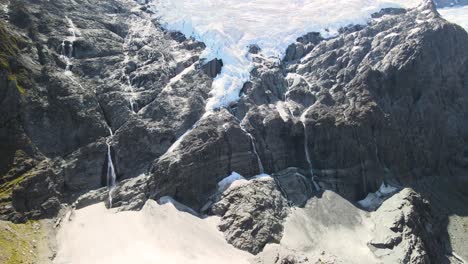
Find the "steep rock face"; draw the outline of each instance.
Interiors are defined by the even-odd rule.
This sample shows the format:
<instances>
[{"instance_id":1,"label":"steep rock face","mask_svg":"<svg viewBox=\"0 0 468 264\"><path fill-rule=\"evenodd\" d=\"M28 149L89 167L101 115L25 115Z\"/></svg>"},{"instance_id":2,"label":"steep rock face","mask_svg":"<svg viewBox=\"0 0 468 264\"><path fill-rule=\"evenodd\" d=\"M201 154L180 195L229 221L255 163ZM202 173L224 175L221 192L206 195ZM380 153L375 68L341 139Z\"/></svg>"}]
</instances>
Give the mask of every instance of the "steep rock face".
<instances>
[{"instance_id":1,"label":"steep rock face","mask_svg":"<svg viewBox=\"0 0 468 264\"><path fill-rule=\"evenodd\" d=\"M383 180L396 179L404 183L430 174L445 175L457 173L466 167L464 143L466 139L466 76L468 58L466 48L468 44L467 34L459 27L448 23L439 17L430 2L414 10L389 9L378 13L367 27L356 26L343 29L338 37L326 41L312 33L300 39L288 49L286 58L280 64L258 55L254 60L257 66L252 72L251 81L244 86L242 99L230 107L229 111L240 120L243 128L255 138L255 145L264 168L269 174L289 167L301 167L307 170L312 166L322 187L332 189L352 200L364 197L366 193L377 188Z\"/></svg>"},{"instance_id":2,"label":"steep rock face","mask_svg":"<svg viewBox=\"0 0 468 264\"><path fill-rule=\"evenodd\" d=\"M288 54L302 54L300 58L294 55L288 55L282 63L272 67L260 57L251 83L245 87L245 97L234 107L240 117L245 115L251 127L256 128L254 134L259 144L259 153L269 173L290 166L308 167L303 146L307 138L307 146L314 171L323 187L333 189L351 200L363 197L368 191L376 189L382 180L393 178L405 183L427 175L445 175L456 174L466 169L465 145L467 133L466 118L467 106L468 34L458 26L448 23L439 17L430 2L414 10L385 10L375 16L368 26L346 28L335 38L318 42L313 38L304 44L302 40L290 47ZM285 153L280 150L272 150L269 144L277 146L283 141L295 153L287 156L292 160L273 159L286 166L278 168L278 163L269 165L270 158ZM289 123L283 137L270 135L279 131L284 123ZM268 127L272 119L281 121L273 127ZM287 81L287 93L279 93L279 89L285 91L283 79ZM267 127L268 132L263 132L261 127ZM267 107L271 111L261 111Z\"/></svg>"},{"instance_id":3,"label":"steep rock face","mask_svg":"<svg viewBox=\"0 0 468 264\"><path fill-rule=\"evenodd\" d=\"M202 116L206 99L211 86L211 78L203 72L198 57L204 48L203 44L173 33L165 32L144 8L131 1L83 1L78 5L73 1L9 1L7 7L6 22L0 25L2 40L0 56L1 67L0 72L0 109L2 113L0 129L1 149L0 165L1 218L41 217L50 214L49 205L43 205L50 197L57 200L54 204L66 201L73 201L78 194L106 186L106 174L109 161L106 143L111 144L111 154L119 180L135 177L148 171L153 161L160 156L189 128ZM38 191L37 195L27 194Z\"/></svg>"},{"instance_id":4,"label":"steep rock face","mask_svg":"<svg viewBox=\"0 0 468 264\"><path fill-rule=\"evenodd\" d=\"M318 33L310 33L300 38L287 49L285 57L280 61L264 57L259 46L250 46L255 61L250 80L244 85L240 101L224 109L205 114L206 101L210 96L212 79L221 69L223 62L216 60L205 62L198 59L205 46L176 32L165 32L142 1L84 1L77 5L67 1L10 1L8 22L1 26L13 42L1 48L0 60L8 62L1 72L0 110L8 114L1 117L1 159L2 207L10 216L16 208L11 198L14 186L21 186L21 177L47 159L57 180L54 189L61 193L62 201L73 202L80 194L106 186L108 161L107 144L117 173L117 182L148 174L138 182L139 200L169 195L199 210L214 192L218 180L234 171L249 177L265 172L272 174L290 167L301 168L324 188L331 189L352 200L364 197L367 192L375 190L383 180L395 179L404 184L429 175L465 174L468 163L465 146L468 138L467 115L468 34L459 27L441 19L430 2L414 10L388 9L374 15L368 25L344 27L336 37L324 40ZM130 195L122 195L121 205L129 204ZM302 204L305 197L296 197Z\"/></svg>"},{"instance_id":5,"label":"steep rock face","mask_svg":"<svg viewBox=\"0 0 468 264\"><path fill-rule=\"evenodd\" d=\"M199 58L205 46L176 32L165 32L145 5L147 1L95 0L79 1L11 0L6 14L1 9L0 39L0 218L18 221L54 215L64 201L78 208L109 199L106 175L111 162L115 168L118 185L113 192L112 206L120 206L120 210L138 210L149 198L156 199L169 195L197 210L213 200L217 183L225 176L235 171L249 178L264 172L271 174L273 179L254 179L246 186L229 188L210 210L221 217L221 228L230 244L257 254L269 242L280 242L289 203L301 207L315 193L314 182L351 200L355 200L376 189L382 181L395 180L404 185L424 177L436 175L446 177L466 174L468 166L468 35L463 29L440 18L430 1L415 10L387 9L375 14L368 25L344 27L336 37L326 39L313 32L300 38L288 48L282 60L263 57L260 46L250 45L254 65L250 81L243 86L240 100L226 108L206 113L205 106L210 94L212 80L222 69L223 62L218 60L207 62ZM430 229L433 218L423 200L413 192L407 191L384 205L373 217L384 224L376 227L380 235L369 242L378 257L406 262L427 263L434 259L443 261L439 231ZM301 252L297 257L282 256L282 262L307 262ZM316 208L326 212L331 206L315 197ZM323 214L326 222L340 219ZM393 247L398 256L385 254ZM347 201L346 208L356 209Z\"/></svg>"},{"instance_id":6,"label":"steep rock face","mask_svg":"<svg viewBox=\"0 0 468 264\"><path fill-rule=\"evenodd\" d=\"M233 186L229 188L224 192L220 201L213 205L212 209L215 214L221 216L221 222L219 226L220 231L224 232L226 240L237 248L256 254L262 251L264 246L268 243L277 243L281 240L283 228L282 222L287 215L289 211L286 201L276 187L274 180L268 177L256 179Z\"/></svg>"},{"instance_id":7,"label":"steep rock face","mask_svg":"<svg viewBox=\"0 0 468 264\"><path fill-rule=\"evenodd\" d=\"M12 218L13 220L22 221L28 218L49 217L53 217L57 211L61 208L61 200L63 192L63 177L58 173L58 169L54 167L50 161L45 160L32 170L24 175L20 185L15 187L12 194L12 204L16 211L23 212L27 212L25 215L21 214L15 214Z\"/></svg>"},{"instance_id":8,"label":"steep rock face","mask_svg":"<svg viewBox=\"0 0 468 264\"><path fill-rule=\"evenodd\" d=\"M374 231L374 237L368 244L375 255L385 263L448 263L445 254L444 249L445 237L438 225L436 225L435 218L431 211L430 204L418 194L410 189L405 189L400 192L383 203L383 205L372 215L376 224Z\"/></svg>"},{"instance_id":9,"label":"steep rock face","mask_svg":"<svg viewBox=\"0 0 468 264\"><path fill-rule=\"evenodd\" d=\"M151 196L155 198L168 195L185 204L198 209L202 206L212 191L216 190L216 185L225 175L229 175L233 170L243 175L254 175L259 173L257 160L253 154L250 139L242 129L235 117L225 110L204 116L184 135L173 145L169 151L155 162L151 171L153 180L152 185L154 189Z\"/></svg>"},{"instance_id":10,"label":"steep rock face","mask_svg":"<svg viewBox=\"0 0 468 264\"><path fill-rule=\"evenodd\" d=\"M167 84L157 97L140 111L141 118L132 118L119 129L117 130L112 144L115 145L116 155L116 163L120 169L120 173L126 178L136 176L149 170L149 166L154 159L164 154L172 144L199 120L204 112L204 103L210 89L211 84L211 80L198 69L198 62L185 72L181 73L180 80L173 80L180 77L175 78L168 84Z\"/></svg>"},{"instance_id":11,"label":"steep rock face","mask_svg":"<svg viewBox=\"0 0 468 264\"><path fill-rule=\"evenodd\" d=\"M386 201L377 211L369 213L362 211L345 199L332 191L325 191L321 198L315 197L310 199L303 208L295 208L283 222L284 234L278 245L270 244L259 254L255 257L253 263L399 263L450 263L444 247L445 234L441 224L436 218L431 209L429 203L413 190L407 188L402 190Z\"/></svg>"},{"instance_id":12,"label":"steep rock face","mask_svg":"<svg viewBox=\"0 0 468 264\"><path fill-rule=\"evenodd\" d=\"M274 174L271 176L274 178L278 188L286 199L291 202L292 205L300 207L304 206L307 202L317 190L311 181L306 177L304 172L297 168L289 168Z\"/></svg>"}]
</instances>

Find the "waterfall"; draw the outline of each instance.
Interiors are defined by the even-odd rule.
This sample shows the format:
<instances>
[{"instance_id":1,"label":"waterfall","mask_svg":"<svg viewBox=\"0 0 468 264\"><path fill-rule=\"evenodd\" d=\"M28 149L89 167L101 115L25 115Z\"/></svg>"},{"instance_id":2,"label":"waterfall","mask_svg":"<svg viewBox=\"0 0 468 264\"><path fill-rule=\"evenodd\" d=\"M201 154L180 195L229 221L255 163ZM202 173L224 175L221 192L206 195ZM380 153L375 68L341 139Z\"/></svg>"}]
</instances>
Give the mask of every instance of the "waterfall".
<instances>
[{"instance_id":1,"label":"waterfall","mask_svg":"<svg viewBox=\"0 0 468 264\"><path fill-rule=\"evenodd\" d=\"M130 108L132 112L138 112L138 106L136 102L137 95L131 82L131 78L126 71L126 67L130 61L130 51L132 50L132 46L133 42L146 42L149 38L153 37L152 32L154 25L149 21L143 19L135 18L130 18L128 23L130 26L128 33L124 40L123 47L124 60L122 63L122 73L121 82L123 82L124 88L124 92L126 93Z\"/></svg>"},{"instance_id":2,"label":"waterfall","mask_svg":"<svg viewBox=\"0 0 468 264\"><path fill-rule=\"evenodd\" d=\"M255 156L256 156L258 164L259 174L264 174L264 169L263 165L261 161L261 159L257 151L256 144L255 145L255 140L251 133L250 133L244 128L242 124L241 123L240 127L249 137L251 142L252 148Z\"/></svg>"},{"instance_id":3,"label":"waterfall","mask_svg":"<svg viewBox=\"0 0 468 264\"><path fill-rule=\"evenodd\" d=\"M135 93L133 87L131 83L130 77L126 72L126 68L124 67L128 64L129 60L128 50L127 50L125 51L124 52L124 58L122 70L122 80L124 83L124 92L127 94L130 107L131 111L136 113L137 112L135 108Z\"/></svg>"},{"instance_id":4,"label":"waterfall","mask_svg":"<svg viewBox=\"0 0 468 264\"><path fill-rule=\"evenodd\" d=\"M66 16L65 18L66 18L68 25L68 29L70 36L69 36L63 40L61 44L62 48L61 54L60 58L64 60L66 65L65 72L66 75L72 75L71 71L73 54L73 46L79 32L78 30L71 19Z\"/></svg>"},{"instance_id":5,"label":"waterfall","mask_svg":"<svg viewBox=\"0 0 468 264\"><path fill-rule=\"evenodd\" d=\"M110 142L113 136L113 132L109 127L110 136L106 139L107 151L107 183L109 194L109 208L113 207L112 206L112 198L116 185L116 175L114 165L112 159L111 147L111 143Z\"/></svg>"},{"instance_id":6,"label":"waterfall","mask_svg":"<svg viewBox=\"0 0 468 264\"><path fill-rule=\"evenodd\" d=\"M84 90L83 86L79 82L73 78L71 70L72 65L73 53L74 48L73 47L74 43L79 35L79 31L76 27L71 19L66 16L68 27L69 36L65 38L62 42L62 49L60 58L64 60L66 64L65 73L66 76L83 90ZM113 137L113 133L109 125L108 128L110 135L106 138L107 152L106 156L107 160L107 172L106 177L109 194L109 207L112 207L112 197L115 190L116 184L116 176L115 169L112 158L111 147L111 141ZM95 95L97 90L94 90Z\"/></svg>"},{"instance_id":7,"label":"waterfall","mask_svg":"<svg viewBox=\"0 0 468 264\"><path fill-rule=\"evenodd\" d=\"M303 125L304 129L304 146L306 157L307 163L308 163L311 176L312 183L313 183L316 190L319 191L321 189L317 182L315 181L316 177L314 174L313 169L312 161L311 160L310 153L308 147L308 140L307 127L305 121L305 114L307 112L304 112L304 113L301 117L301 121Z\"/></svg>"}]
</instances>

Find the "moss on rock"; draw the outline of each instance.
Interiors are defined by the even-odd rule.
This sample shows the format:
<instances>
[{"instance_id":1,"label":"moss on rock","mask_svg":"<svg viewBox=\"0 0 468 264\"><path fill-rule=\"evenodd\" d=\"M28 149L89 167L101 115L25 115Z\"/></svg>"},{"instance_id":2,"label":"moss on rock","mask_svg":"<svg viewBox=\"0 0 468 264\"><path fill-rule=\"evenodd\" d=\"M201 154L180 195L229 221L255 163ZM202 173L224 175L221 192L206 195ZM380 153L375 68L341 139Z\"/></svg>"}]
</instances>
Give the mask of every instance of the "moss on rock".
<instances>
[{"instance_id":1,"label":"moss on rock","mask_svg":"<svg viewBox=\"0 0 468 264\"><path fill-rule=\"evenodd\" d=\"M17 62L18 57L20 53L19 44L22 43L20 38L9 33L6 26L4 22L0 22L0 71L3 71L7 77L9 81L14 81L19 92L23 95L26 93L25 87L29 87L31 83L28 71L23 67L11 62Z\"/></svg>"},{"instance_id":2,"label":"moss on rock","mask_svg":"<svg viewBox=\"0 0 468 264\"><path fill-rule=\"evenodd\" d=\"M18 44L18 39L14 36L13 36L9 33L8 32L4 23L0 21L0 39L2 40L0 43L0 67L8 72L11 72L11 69L9 60L10 58L18 56L19 51Z\"/></svg>"},{"instance_id":3,"label":"moss on rock","mask_svg":"<svg viewBox=\"0 0 468 264\"><path fill-rule=\"evenodd\" d=\"M23 224L15 224L8 222L0 221L0 263L11 264L16 264L23 263L21 264L37 263L39 253L38 250L38 245L43 238L43 229L41 223L37 221L29 221Z\"/></svg>"},{"instance_id":4,"label":"moss on rock","mask_svg":"<svg viewBox=\"0 0 468 264\"><path fill-rule=\"evenodd\" d=\"M13 189L19 184L28 178L32 176L33 176L34 173L30 171L24 174L19 177L0 185L0 200L4 201L10 199L13 192Z\"/></svg>"}]
</instances>

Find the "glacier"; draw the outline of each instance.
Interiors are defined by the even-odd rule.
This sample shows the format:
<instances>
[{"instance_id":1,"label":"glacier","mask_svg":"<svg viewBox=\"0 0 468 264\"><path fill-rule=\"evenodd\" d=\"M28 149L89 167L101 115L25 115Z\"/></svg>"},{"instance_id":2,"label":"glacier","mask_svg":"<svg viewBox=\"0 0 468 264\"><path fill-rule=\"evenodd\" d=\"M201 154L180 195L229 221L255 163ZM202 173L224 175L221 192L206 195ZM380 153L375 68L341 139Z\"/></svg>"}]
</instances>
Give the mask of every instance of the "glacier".
<instances>
[{"instance_id":1,"label":"glacier","mask_svg":"<svg viewBox=\"0 0 468 264\"><path fill-rule=\"evenodd\" d=\"M417 7L424 0L340 0L336 1L320 0L166 0L152 0L149 5L165 29L171 31L180 31L187 37L191 37L206 44L206 48L201 57L208 61L215 58L222 59L224 65L221 72L214 80L210 98L206 106L206 111L211 111L217 108L225 107L239 99L241 90L245 82L249 80L252 67L252 56L257 56L248 53L248 47L254 43L261 48L261 56L277 60L282 59L286 49L289 45L295 42L297 38L309 32L320 32L323 37L332 37L337 35L340 28L352 24L364 24L370 19L372 14L384 8L410 8Z\"/></svg>"}]
</instances>

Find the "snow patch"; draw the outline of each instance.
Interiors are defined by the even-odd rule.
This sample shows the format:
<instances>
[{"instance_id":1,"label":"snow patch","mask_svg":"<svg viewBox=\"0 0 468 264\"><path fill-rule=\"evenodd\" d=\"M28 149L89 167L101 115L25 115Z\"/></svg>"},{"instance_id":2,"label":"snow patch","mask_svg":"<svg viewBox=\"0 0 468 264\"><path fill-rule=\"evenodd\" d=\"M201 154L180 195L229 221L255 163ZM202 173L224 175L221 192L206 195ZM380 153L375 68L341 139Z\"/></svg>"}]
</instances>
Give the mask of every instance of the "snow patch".
<instances>
[{"instance_id":1,"label":"snow patch","mask_svg":"<svg viewBox=\"0 0 468 264\"><path fill-rule=\"evenodd\" d=\"M409 31L408 38L416 34L420 31L423 30L419 27L412 29Z\"/></svg>"},{"instance_id":2,"label":"snow patch","mask_svg":"<svg viewBox=\"0 0 468 264\"><path fill-rule=\"evenodd\" d=\"M384 37L384 39L391 38L401 35L398 33L393 32L389 34Z\"/></svg>"},{"instance_id":3,"label":"snow patch","mask_svg":"<svg viewBox=\"0 0 468 264\"><path fill-rule=\"evenodd\" d=\"M376 210L383 202L385 200L390 196L397 192L399 190L397 187L391 186L392 185L382 183L382 184L379 189L374 193L370 193L367 195L365 199L358 201L358 204L364 208L370 210Z\"/></svg>"},{"instance_id":4,"label":"snow patch","mask_svg":"<svg viewBox=\"0 0 468 264\"><path fill-rule=\"evenodd\" d=\"M276 104L276 108L280 116L284 122L287 122L290 118L290 114L288 106L284 103L284 102L280 101Z\"/></svg>"},{"instance_id":5,"label":"snow patch","mask_svg":"<svg viewBox=\"0 0 468 264\"><path fill-rule=\"evenodd\" d=\"M253 65L248 49L248 45L255 44L261 48L264 56L280 59L284 56L286 48L299 37L309 32L319 32L325 37L331 37L338 34L338 29L349 24L365 24L370 18L372 14L388 7L413 8L419 5L422 0L339 0L335 1L323 0L292 0L288 1L280 0L151 0L150 5L152 10L159 18L163 26L168 30L179 31L188 37L192 37L205 43L207 47L201 57L208 61L217 58L222 59L224 66L220 74L215 78L206 109L207 111L226 106L239 99L239 95L243 85L250 77L249 73Z\"/></svg>"},{"instance_id":6,"label":"snow patch","mask_svg":"<svg viewBox=\"0 0 468 264\"><path fill-rule=\"evenodd\" d=\"M220 222L219 218L215 216L201 218L182 212L171 203L160 205L149 199L141 211L116 212L112 210L107 210L103 203L93 205L79 210L74 210L73 221L62 221L58 230L57 241L57 254L53 263L65 263L82 264L99 263L126 264L130 263L147 264L201 264L248 264L251 254L235 248L226 241L222 233L217 228Z\"/></svg>"},{"instance_id":7,"label":"snow patch","mask_svg":"<svg viewBox=\"0 0 468 264\"><path fill-rule=\"evenodd\" d=\"M218 183L218 190L221 194L237 181L247 182L246 181L246 179L242 176L239 174L235 172L231 172L233 173L222 180Z\"/></svg>"},{"instance_id":8,"label":"snow patch","mask_svg":"<svg viewBox=\"0 0 468 264\"><path fill-rule=\"evenodd\" d=\"M194 125L178 138L170 147L163 156L168 155L174 153L176 149L180 146L181 143L187 135L191 133L195 127L196 128L198 126L199 122L209 115L209 113L205 113Z\"/></svg>"},{"instance_id":9,"label":"snow patch","mask_svg":"<svg viewBox=\"0 0 468 264\"><path fill-rule=\"evenodd\" d=\"M252 179L259 180L265 180L273 178L271 176L271 175L263 173L264 174L257 175L252 178Z\"/></svg>"},{"instance_id":10,"label":"snow patch","mask_svg":"<svg viewBox=\"0 0 468 264\"><path fill-rule=\"evenodd\" d=\"M382 195L387 195L395 193L397 190L398 192L398 188L390 185L388 183L387 185L383 183L382 184L379 189L378 192L379 193Z\"/></svg>"},{"instance_id":11,"label":"snow patch","mask_svg":"<svg viewBox=\"0 0 468 264\"><path fill-rule=\"evenodd\" d=\"M175 76L171 79L170 80L168 84L167 84L163 90L163 91L166 90L171 89L171 86L182 80L184 76L191 72L195 70L195 63L190 66L186 68L181 72Z\"/></svg>"},{"instance_id":12,"label":"snow patch","mask_svg":"<svg viewBox=\"0 0 468 264\"><path fill-rule=\"evenodd\" d=\"M255 176L248 180L241 175L235 172L231 172L233 173L222 180L218 183L218 193L222 193L229 189L247 184L252 180L258 180L260 181L267 180L271 179L271 175L263 173Z\"/></svg>"}]
</instances>

